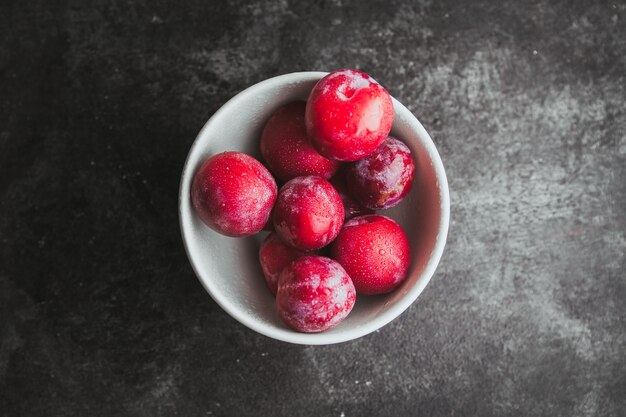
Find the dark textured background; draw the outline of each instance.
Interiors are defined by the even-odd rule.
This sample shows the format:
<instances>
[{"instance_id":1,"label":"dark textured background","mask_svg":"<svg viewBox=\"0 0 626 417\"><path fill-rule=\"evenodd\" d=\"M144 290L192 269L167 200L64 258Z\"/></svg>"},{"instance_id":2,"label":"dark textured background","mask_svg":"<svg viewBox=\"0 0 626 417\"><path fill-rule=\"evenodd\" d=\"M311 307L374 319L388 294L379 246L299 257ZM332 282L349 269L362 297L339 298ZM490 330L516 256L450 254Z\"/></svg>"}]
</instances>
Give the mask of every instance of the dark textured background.
<instances>
[{"instance_id":1,"label":"dark textured background","mask_svg":"<svg viewBox=\"0 0 626 417\"><path fill-rule=\"evenodd\" d=\"M367 416L626 416L626 4L622 1L463 2L343 1L101 1L3 0L0 7L0 416ZM355 341L323 348L278 343L248 330L224 313L201 287L185 257L177 224L178 179L189 147L207 118L235 93L267 77L300 70L330 70L354 66L372 74L417 115L434 138L448 172L453 212L448 246L436 275L416 303L387 327Z\"/></svg>"}]
</instances>

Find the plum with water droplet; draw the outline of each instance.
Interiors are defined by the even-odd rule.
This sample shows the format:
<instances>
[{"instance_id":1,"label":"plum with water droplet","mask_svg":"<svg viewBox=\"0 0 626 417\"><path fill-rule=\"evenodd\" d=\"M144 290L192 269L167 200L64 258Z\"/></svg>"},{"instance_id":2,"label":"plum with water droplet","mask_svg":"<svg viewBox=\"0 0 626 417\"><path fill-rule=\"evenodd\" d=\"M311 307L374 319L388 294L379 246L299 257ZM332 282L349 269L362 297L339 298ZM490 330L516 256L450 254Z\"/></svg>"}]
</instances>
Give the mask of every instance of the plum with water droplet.
<instances>
[{"instance_id":1,"label":"plum with water droplet","mask_svg":"<svg viewBox=\"0 0 626 417\"><path fill-rule=\"evenodd\" d=\"M346 184L352 196L363 206L373 210L387 209L395 206L400 203L409 192L413 183L415 166L410 150L402 141L390 136L373 153L362 159L346 166Z\"/></svg>"},{"instance_id":2,"label":"plum with water droplet","mask_svg":"<svg viewBox=\"0 0 626 417\"><path fill-rule=\"evenodd\" d=\"M329 73L314 86L307 101L305 120L308 136L314 148L325 157L339 161L353 161L363 158L372 152L383 142L390 132L394 117L393 103L390 94L376 81L366 73L352 69L344 69Z\"/></svg>"},{"instance_id":3,"label":"plum with water droplet","mask_svg":"<svg viewBox=\"0 0 626 417\"><path fill-rule=\"evenodd\" d=\"M341 229L344 219L344 208L340 196L331 184L323 178L316 176L304 176L295 178L289 181L280 189L272 215L275 230L279 237L287 244L297 249L307 251L318 249L327 245L335 238Z\"/></svg>"},{"instance_id":4,"label":"plum with water droplet","mask_svg":"<svg viewBox=\"0 0 626 417\"><path fill-rule=\"evenodd\" d=\"M376 215L366 215L353 218L347 221L337 237L330 246L331 257L340 263L353 280L357 293L371 295L387 293L395 289L406 278L410 262L410 248L407 236L399 224L386 216Z\"/></svg>"},{"instance_id":5,"label":"plum with water droplet","mask_svg":"<svg viewBox=\"0 0 626 417\"><path fill-rule=\"evenodd\" d=\"M318 256L305 256L297 259L284 269L279 278L276 304L279 316L290 327L298 331L308 333L324 331L336 326L349 314L353 307L356 299L355 287L350 277L338 262L326 257Z\"/></svg>"},{"instance_id":6,"label":"plum with water droplet","mask_svg":"<svg viewBox=\"0 0 626 417\"><path fill-rule=\"evenodd\" d=\"M238 152L229 151L212 156L203 163L195 174L191 186L191 201L197 215L207 226L221 234L232 237L250 236L262 230L269 219L271 211L277 197L277 185L271 173L256 159L248 155Z\"/></svg>"},{"instance_id":7,"label":"plum with water droplet","mask_svg":"<svg viewBox=\"0 0 626 417\"><path fill-rule=\"evenodd\" d=\"M261 153L271 171L279 181L284 182L299 176L314 175L327 179L331 178L340 166L340 162L331 160L324 157L317 152L308 140L304 121L306 102L302 101L296 101L287 104L277 110L267 122L262 133L260 144Z\"/></svg>"}]
</instances>

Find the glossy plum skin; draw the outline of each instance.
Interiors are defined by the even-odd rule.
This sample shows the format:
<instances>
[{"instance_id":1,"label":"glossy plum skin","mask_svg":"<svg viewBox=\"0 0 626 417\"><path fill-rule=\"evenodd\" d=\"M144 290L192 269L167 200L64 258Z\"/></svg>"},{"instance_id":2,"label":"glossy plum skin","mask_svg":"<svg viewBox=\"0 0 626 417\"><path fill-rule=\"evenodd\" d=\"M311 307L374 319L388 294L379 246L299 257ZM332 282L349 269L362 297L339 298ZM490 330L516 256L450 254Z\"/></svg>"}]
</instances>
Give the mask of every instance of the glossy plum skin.
<instances>
[{"instance_id":1,"label":"glossy plum skin","mask_svg":"<svg viewBox=\"0 0 626 417\"><path fill-rule=\"evenodd\" d=\"M299 251L287 245L281 241L275 232L271 232L265 239L260 246L259 251L259 259L267 285L273 295L276 296L279 276L283 269L287 266L294 260L306 254L306 252Z\"/></svg>"},{"instance_id":2,"label":"glossy plum skin","mask_svg":"<svg viewBox=\"0 0 626 417\"><path fill-rule=\"evenodd\" d=\"M336 175L331 178L330 182L339 194L344 206L344 221L354 217L374 213L374 211L363 206L352 197L348 191L345 177L346 173L344 169L340 169Z\"/></svg>"},{"instance_id":3,"label":"glossy plum skin","mask_svg":"<svg viewBox=\"0 0 626 417\"><path fill-rule=\"evenodd\" d=\"M344 219L344 211L343 204L339 195L332 185L321 177L313 176L296 177L286 183L280 190L274 207L273 216L274 228L280 238L286 243L294 248L307 251L321 248L331 242L337 235L341 229Z\"/></svg>"},{"instance_id":4,"label":"glossy plum skin","mask_svg":"<svg viewBox=\"0 0 626 417\"><path fill-rule=\"evenodd\" d=\"M327 158L340 161L353 161L363 158L372 152L383 142L390 132L394 116L392 99L388 92L370 76L358 70L346 69L332 72L320 80L312 90L307 102L305 120L307 132L311 143L318 152Z\"/></svg>"},{"instance_id":5,"label":"glossy plum skin","mask_svg":"<svg viewBox=\"0 0 626 417\"><path fill-rule=\"evenodd\" d=\"M305 114L306 102L302 101L295 101L287 104L277 110L267 122L262 133L260 145L262 155L270 169L277 179L284 182L299 176L314 175L327 179L331 178L340 166L339 162L328 159L319 154L310 143L307 136L304 118Z\"/></svg>"},{"instance_id":6,"label":"glossy plum skin","mask_svg":"<svg viewBox=\"0 0 626 417\"><path fill-rule=\"evenodd\" d=\"M410 149L401 141L390 136L371 154L364 158L349 165L346 169L346 184L352 196L363 206L374 210L385 209L395 206L407 195L411 188L414 179L415 167Z\"/></svg>"},{"instance_id":7,"label":"glossy plum skin","mask_svg":"<svg viewBox=\"0 0 626 417\"><path fill-rule=\"evenodd\" d=\"M349 314L353 307L356 299L356 291L351 279L339 263L329 258L318 256L305 256L297 259L284 269L279 278L276 304L279 316L290 327L298 331L308 333L325 331L339 324Z\"/></svg>"},{"instance_id":8,"label":"glossy plum skin","mask_svg":"<svg viewBox=\"0 0 626 417\"><path fill-rule=\"evenodd\" d=\"M406 277L411 258L409 243L405 233L397 223L388 217L377 215L365 215L367 216L356 217L346 222L339 235L331 245L331 257L341 264L352 279L358 294L372 295L388 293L397 287Z\"/></svg>"},{"instance_id":9,"label":"glossy plum skin","mask_svg":"<svg viewBox=\"0 0 626 417\"><path fill-rule=\"evenodd\" d=\"M212 229L224 235L234 237L240 237L252 235L262 230L269 218L272 208L277 197L277 185L271 174L259 161L248 155L238 152L223 152L207 159L200 167L194 177L191 187L191 200L196 213L204 223Z\"/></svg>"}]
</instances>

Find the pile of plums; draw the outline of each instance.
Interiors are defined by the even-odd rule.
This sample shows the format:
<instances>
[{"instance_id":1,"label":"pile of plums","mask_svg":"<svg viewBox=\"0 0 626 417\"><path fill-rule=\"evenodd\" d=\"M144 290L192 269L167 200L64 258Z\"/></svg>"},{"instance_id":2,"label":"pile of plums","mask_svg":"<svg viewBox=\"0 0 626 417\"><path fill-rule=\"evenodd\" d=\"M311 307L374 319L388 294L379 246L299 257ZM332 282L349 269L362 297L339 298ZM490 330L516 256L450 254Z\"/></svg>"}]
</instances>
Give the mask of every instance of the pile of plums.
<instances>
[{"instance_id":1,"label":"pile of plums","mask_svg":"<svg viewBox=\"0 0 626 417\"><path fill-rule=\"evenodd\" d=\"M278 109L266 123L260 139L260 151L265 163L240 152L224 152L208 158L195 174L191 189L191 200L197 214L211 229L231 237L249 236L264 230L271 231L258 250L260 263L269 289L275 297L278 314L289 327L302 332L320 332L336 326L351 312L358 294L372 295L388 293L398 286L407 275L410 261L410 249L406 234L393 219L373 213L397 205L411 189L415 168L410 150L402 141L389 136L394 116L392 100L388 92L370 76L358 70L345 69L330 73L317 83L306 101L291 102Z\"/></svg>"}]
</instances>

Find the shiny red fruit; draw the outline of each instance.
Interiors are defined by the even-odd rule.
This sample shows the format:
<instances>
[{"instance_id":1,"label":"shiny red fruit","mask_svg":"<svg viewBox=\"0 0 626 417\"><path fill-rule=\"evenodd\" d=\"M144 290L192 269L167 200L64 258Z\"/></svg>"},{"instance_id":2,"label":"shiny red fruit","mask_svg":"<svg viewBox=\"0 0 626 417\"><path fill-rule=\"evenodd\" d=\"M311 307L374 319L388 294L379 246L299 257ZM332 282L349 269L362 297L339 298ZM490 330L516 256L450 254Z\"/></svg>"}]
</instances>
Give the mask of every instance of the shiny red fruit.
<instances>
[{"instance_id":1,"label":"shiny red fruit","mask_svg":"<svg viewBox=\"0 0 626 417\"><path fill-rule=\"evenodd\" d=\"M278 109L267 122L262 133L260 145L262 155L270 169L277 179L284 182L299 176L314 175L327 179L331 178L340 166L339 162L330 160L319 154L313 147L308 140L304 121L306 102L302 101L296 101L288 104Z\"/></svg>"},{"instance_id":2,"label":"shiny red fruit","mask_svg":"<svg viewBox=\"0 0 626 417\"><path fill-rule=\"evenodd\" d=\"M248 155L237 152L224 152L208 158L200 167L194 177L191 187L191 200L197 214L204 223L214 230L227 236L236 237L248 236L261 231L269 218L272 208L277 197L277 185L271 174L259 161Z\"/></svg>"},{"instance_id":3,"label":"shiny red fruit","mask_svg":"<svg viewBox=\"0 0 626 417\"><path fill-rule=\"evenodd\" d=\"M349 276L339 263L329 258L318 256L304 256L292 262L280 275L276 300L277 309L280 317L290 327L301 332L320 332L336 326L349 314L353 307L356 299L356 294L354 286Z\"/></svg>"},{"instance_id":4,"label":"shiny red fruit","mask_svg":"<svg viewBox=\"0 0 626 417\"><path fill-rule=\"evenodd\" d=\"M410 262L410 249L408 240L402 228L394 221L387 217L379 215L365 215L367 216L356 217L346 222L342 230L331 246L331 257L339 262L350 276L358 293L369 295L388 293L397 287L406 277Z\"/></svg>"},{"instance_id":5,"label":"shiny red fruit","mask_svg":"<svg viewBox=\"0 0 626 417\"><path fill-rule=\"evenodd\" d=\"M353 161L363 158L375 150L385 139L391 130L394 114L392 99L388 92L370 76L363 72L351 69L345 69L332 72L320 80L313 89L307 102L305 119L307 132L310 140L317 151L327 158L340 161Z\"/></svg>"},{"instance_id":6,"label":"shiny red fruit","mask_svg":"<svg viewBox=\"0 0 626 417\"><path fill-rule=\"evenodd\" d=\"M343 204L339 195L332 185L321 177L313 176L306 176L292 179L281 188L273 212L273 219L275 231L284 242L295 248L302 250L313 250L321 248L331 242L338 235L344 220L344 211Z\"/></svg>"},{"instance_id":7,"label":"shiny red fruit","mask_svg":"<svg viewBox=\"0 0 626 417\"><path fill-rule=\"evenodd\" d=\"M275 297L277 290L279 276L283 269L287 266L294 260L306 254L305 252L297 250L287 245L281 241L275 232L271 232L265 239L260 246L259 253L259 258L266 282L271 292Z\"/></svg>"},{"instance_id":8,"label":"shiny red fruit","mask_svg":"<svg viewBox=\"0 0 626 417\"><path fill-rule=\"evenodd\" d=\"M371 154L364 158L349 165L346 169L346 184L352 196L363 206L374 210L390 208L400 203L410 190L414 179L415 167L410 150L402 141L389 136L386 141Z\"/></svg>"}]
</instances>

